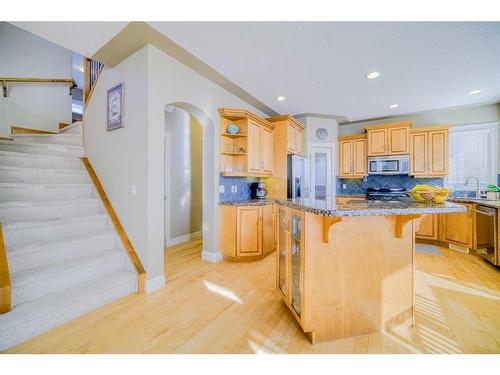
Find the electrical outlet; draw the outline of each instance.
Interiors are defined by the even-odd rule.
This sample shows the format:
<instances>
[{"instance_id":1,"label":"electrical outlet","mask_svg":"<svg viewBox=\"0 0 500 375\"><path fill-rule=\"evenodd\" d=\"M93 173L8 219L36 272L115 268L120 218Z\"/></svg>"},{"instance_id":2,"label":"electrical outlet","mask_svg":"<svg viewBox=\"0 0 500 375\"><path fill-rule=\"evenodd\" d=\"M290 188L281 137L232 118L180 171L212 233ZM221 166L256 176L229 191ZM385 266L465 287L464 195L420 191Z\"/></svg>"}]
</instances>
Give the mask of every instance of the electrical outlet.
<instances>
[{"instance_id":1,"label":"electrical outlet","mask_svg":"<svg viewBox=\"0 0 500 375\"><path fill-rule=\"evenodd\" d=\"M219 185L219 193L224 193L225 191L225 186L223 185Z\"/></svg>"},{"instance_id":2,"label":"electrical outlet","mask_svg":"<svg viewBox=\"0 0 500 375\"><path fill-rule=\"evenodd\" d=\"M232 193L236 193L237 191L237 185L231 185L231 191Z\"/></svg>"},{"instance_id":3,"label":"electrical outlet","mask_svg":"<svg viewBox=\"0 0 500 375\"><path fill-rule=\"evenodd\" d=\"M346 184L342 184L343 191L344 190L346 189Z\"/></svg>"},{"instance_id":4,"label":"electrical outlet","mask_svg":"<svg viewBox=\"0 0 500 375\"><path fill-rule=\"evenodd\" d=\"M131 193L134 197L136 194L136 185L131 185Z\"/></svg>"}]
</instances>

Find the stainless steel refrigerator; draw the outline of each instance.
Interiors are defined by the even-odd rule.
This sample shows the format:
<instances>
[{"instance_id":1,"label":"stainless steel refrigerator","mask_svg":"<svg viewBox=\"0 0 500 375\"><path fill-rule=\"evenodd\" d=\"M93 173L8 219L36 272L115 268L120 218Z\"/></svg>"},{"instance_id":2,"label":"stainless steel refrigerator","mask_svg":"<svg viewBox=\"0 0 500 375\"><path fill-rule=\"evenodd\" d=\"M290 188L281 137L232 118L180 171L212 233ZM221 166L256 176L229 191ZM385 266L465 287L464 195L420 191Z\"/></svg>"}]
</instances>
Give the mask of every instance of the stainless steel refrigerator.
<instances>
[{"instance_id":1,"label":"stainless steel refrigerator","mask_svg":"<svg viewBox=\"0 0 500 375\"><path fill-rule=\"evenodd\" d=\"M309 191L309 163L308 159L297 155L288 155L287 162L287 197L291 198L308 197Z\"/></svg>"}]
</instances>

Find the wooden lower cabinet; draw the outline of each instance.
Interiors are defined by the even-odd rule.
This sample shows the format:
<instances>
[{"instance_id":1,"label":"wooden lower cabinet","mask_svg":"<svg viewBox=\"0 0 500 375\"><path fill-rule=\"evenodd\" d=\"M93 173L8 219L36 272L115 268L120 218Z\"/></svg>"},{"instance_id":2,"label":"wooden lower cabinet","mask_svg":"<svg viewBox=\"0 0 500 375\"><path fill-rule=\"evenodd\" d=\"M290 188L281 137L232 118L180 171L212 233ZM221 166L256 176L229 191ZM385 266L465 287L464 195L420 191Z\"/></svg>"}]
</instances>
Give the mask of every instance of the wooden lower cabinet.
<instances>
[{"instance_id":1,"label":"wooden lower cabinet","mask_svg":"<svg viewBox=\"0 0 500 375\"><path fill-rule=\"evenodd\" d=\"M474 213L475 204L460 203L467 208L467 212L457 213L428 215L422 218L416 235L416 239L431 240L459 245L471 249L476 247L474 242L475 222L476 219Z\"/></svg>"},{"instance_id":2,"label":"wooden lower cabinet","mask_svg":"<svg viewBox=\"0 0 500 375\"><path fill-rule=\"evenodd\" d=\"M220 244L222 252L225 258L234 259L254 259L263 257L276 249L277 242L276 215L276 205L270 205L228 206L224 205L220 207L221 216L220 231Z\"/></svg>"},{"instance_id":3,"label":"wooden lower cabinet","mask_svg":"<svg viewBox=\"0 0 500 375\"><path fill-rule=\"evenodd\" d=\"M439 227L438 223L439 219L437 214L430 214L425 216L421 219L419 227L416 233L416 238L432 240L438 240L438 231Z\"/></svg>"}]
</instances>

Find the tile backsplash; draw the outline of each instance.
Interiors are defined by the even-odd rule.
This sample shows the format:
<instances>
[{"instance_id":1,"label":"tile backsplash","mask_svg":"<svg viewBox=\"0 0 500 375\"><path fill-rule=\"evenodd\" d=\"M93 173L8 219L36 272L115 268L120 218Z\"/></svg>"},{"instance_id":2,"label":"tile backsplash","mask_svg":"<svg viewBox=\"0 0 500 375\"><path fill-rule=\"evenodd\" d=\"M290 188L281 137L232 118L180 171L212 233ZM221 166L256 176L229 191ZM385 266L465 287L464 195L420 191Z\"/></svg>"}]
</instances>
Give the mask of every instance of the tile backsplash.
<instances>
[{"instance_id":1,"label":"tile backsplash","mask_svg":"<svg viewBox=\"0 0 500 375\"><path fill-rule=\"evenodd\" d=\"M410 189L419 184L425 184L437 187L443 187L444 182L444 178L436 178L432 179L426 178L416 178L406 175L370 175L366 177L366 182L362 179L337 179L337 194L366 194L367 188L399 188ZM346 184L346 189L343 189L343 184Z\"/></svg>"},{"instance_id":2,"label":"tile backsplash","mask_svg":"<svg viewBox=\"0 0 500 375\"><path fill-rule=\"evenodd\" d=\"M253 177L226 177L219 175L219 186L224 186L224 192L219 194L219 201L231 201L246 200L251 198L251 192L250 187L251 183L255 182L259 182L259 178ZM235 193L231 192L231 187L235 185L237 190Z\"/></svg>"}]
</instances>

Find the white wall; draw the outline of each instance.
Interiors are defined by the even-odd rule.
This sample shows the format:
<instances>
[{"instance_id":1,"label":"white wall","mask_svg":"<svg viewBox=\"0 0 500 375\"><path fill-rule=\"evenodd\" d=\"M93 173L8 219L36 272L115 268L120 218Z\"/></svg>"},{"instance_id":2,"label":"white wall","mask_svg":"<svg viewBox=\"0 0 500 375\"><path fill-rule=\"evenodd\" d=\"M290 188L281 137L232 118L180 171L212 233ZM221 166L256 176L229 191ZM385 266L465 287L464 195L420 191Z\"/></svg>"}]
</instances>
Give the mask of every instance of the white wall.
<instances>
[{"instance_id":1,"label":"white wall","mask_svg":"<svg viewBox=\"0 0 500 375\"><path fill-rule=\"evenodd\" d=\"M206 259L220 259L219 245L218 188L219 160L219 117L217 109L223 107L246 108L260 115L264 115L248 104L156 48L148 44L113 68L104 68L84 116L87 142L87 154L95 169L147 272L147 282L164 276L164 141L165 105L172 104L189 110L203 126L203 203L203 251ZM105 131L106 119L106 90L120 82L125 82L124 128L109 132ZM132 184L137 185L137 195L133 197L130 193Z\"/></svg>"},{"instance_id":2,"label":"white wall","mask_svg":"<svg viewBox=\"0 0 500 375\"><path fill-rule=\"evenodd\" d=\"M11 126L19 126L52 131L57 131L59 122L71 123L71 98L68 86L63 84L16 84L10 83L8 87L8 97L5 98L0 94L0 136L9 136ZM20 29L5 22L0 22L0 76L13 77L60 78L69 79L72 75L72 53L68 50Z\"/></svg>"},{"instance_id":3,"label":"white wall","mask_svg":"<svg viewBox=\"0 0 500 375\"><path fill-rule=\"evenodd\" d=\"M170 194L166 193L166 197L169 201L170 213L166 218L171 223L165 227L171 229L168 238L174 238L188 235L200 231L202 222L202 171L201 167L202 159L202 127L196 119L183 109L175 108L172 112L165 112L165 131L170 134L170 149L166 149L170 172L165 183L169 183Z\"/></svg>"}]
</instances>

